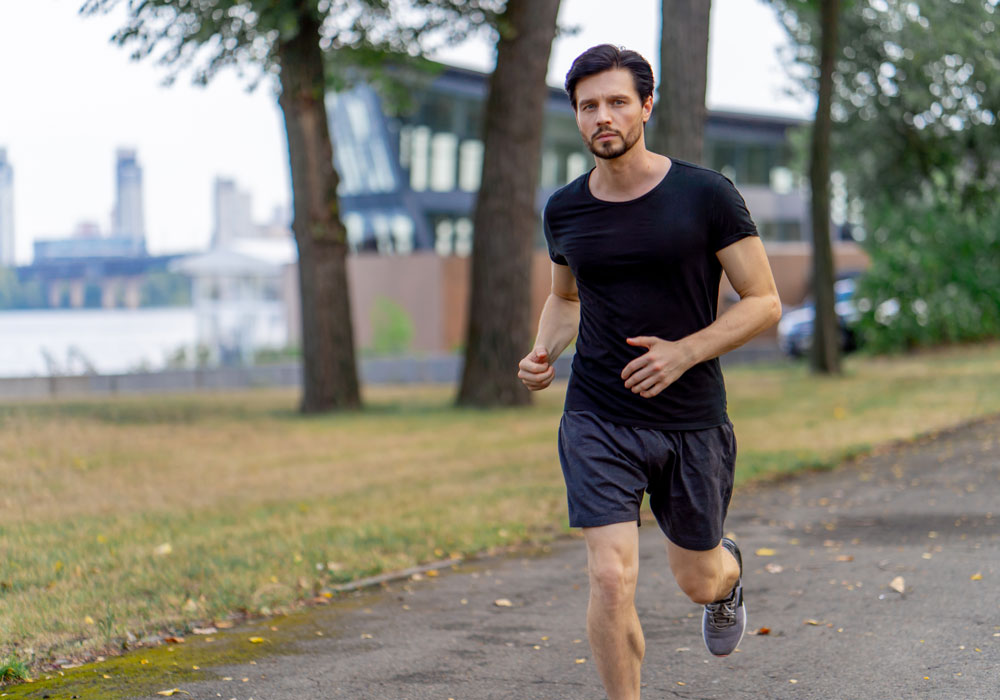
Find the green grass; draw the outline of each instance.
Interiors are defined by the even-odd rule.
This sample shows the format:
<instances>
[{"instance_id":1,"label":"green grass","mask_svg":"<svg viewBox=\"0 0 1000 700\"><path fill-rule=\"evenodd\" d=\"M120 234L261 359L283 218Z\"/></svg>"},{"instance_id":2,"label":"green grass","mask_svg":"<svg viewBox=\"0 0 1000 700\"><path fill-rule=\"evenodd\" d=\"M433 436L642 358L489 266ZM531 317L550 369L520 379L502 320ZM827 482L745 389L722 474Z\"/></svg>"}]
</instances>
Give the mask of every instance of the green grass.
<instances>
[{"instance_id":1,"label":"green grass","mask_svg":"<svg viewBox=\"0 0 1000 700\"><path fill-rule=\"evenodd\" d=\"M254 615L283 609L341 582L438 559L555 537L566 531L564 492L554 443L565 385L539 394L534 406L522 410L462 411L451 406L451 390L439 387L375 388L366 392L367 410L344 415L299 417L293 392L264 390L238 394L36 402L0 406L0 620L0 658L84 657L118 648L123 638L242 613ZM813 378L802 365L789 364L728 370L729 407L740 445L739 482L809 468L825 468L868 448L1000 411L1000 346L990 345L891 359L851 358L843 378Z\"/></svg>"},{"instance_id":2,"label":"green grass","mask_svg":"<svg viewBox=\"0 0 1000 700\"><path fill-rule=\"evenodd\" d=\"M28 679L28 667L24 662L11 658L0 661L0 684L5 683L19 682Z\"/></svg>"}]
</instances>

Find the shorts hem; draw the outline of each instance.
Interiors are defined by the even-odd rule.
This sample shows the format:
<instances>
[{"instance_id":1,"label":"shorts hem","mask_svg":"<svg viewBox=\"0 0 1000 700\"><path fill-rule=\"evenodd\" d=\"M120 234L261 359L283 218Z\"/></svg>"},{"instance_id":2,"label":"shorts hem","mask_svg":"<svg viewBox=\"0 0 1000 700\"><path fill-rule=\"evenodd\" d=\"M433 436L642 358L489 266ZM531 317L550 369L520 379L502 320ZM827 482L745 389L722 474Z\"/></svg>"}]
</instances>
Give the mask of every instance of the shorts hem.
<instances>
[{"instance_id":1,"label":"shorts hem","mask_svg":"<svg viewBox=\"0 0 1000 700\"><path fill-rule=\"evenodd\" d=\"M609 515L597 518L571 519L569 525L573 528L591 528L629 522L634 522L638 525L640 518L640 514L619 514L615 515Z\"/></svg>"},{"instance_id":2,"label":"shorts hem","mask_svg":"<svg viewBox=\"0 0 1000 700\"><path fill-rule=\"evenodd\" d=\"M694 541L687 543L678 542L676 538L672 537L668 534L664 533L669 541L676 546L686 550L702 552L714 550L721 543L721 537L712 544L707 544L708 540Z\"/></svg>"}]
</instances>

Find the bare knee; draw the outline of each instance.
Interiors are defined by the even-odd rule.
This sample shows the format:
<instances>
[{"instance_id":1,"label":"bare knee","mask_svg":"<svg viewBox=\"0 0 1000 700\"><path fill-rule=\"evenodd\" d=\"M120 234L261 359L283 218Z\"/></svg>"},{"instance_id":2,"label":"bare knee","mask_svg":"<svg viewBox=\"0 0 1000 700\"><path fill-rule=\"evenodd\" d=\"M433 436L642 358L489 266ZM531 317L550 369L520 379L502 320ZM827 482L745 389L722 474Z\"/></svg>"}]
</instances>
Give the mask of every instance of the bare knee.
<instances>
[{"instance_id":1,"label":"bare knee","mask_svg":"<svg viewBox=\"0 0 1000 700\"><path fill-rule=\"evenodd\" d=\"M705 605L716 601L719 587L718 577L697 572L679 574L676 579L681 590L696 604Z\"/></svg>"},{"instance_id":2,"label":"bare knee","mask_svg":"<svg viewBox=\"0 0 1000 700\"><path fill-rule=\"evenodd\" d=\"M636 578L636 573L619 560L609 560L591 564L590 573L591 595L597 599L604 605L611 607L618 607L629 603L633 600Z\"/></svg>"}]
</instances>

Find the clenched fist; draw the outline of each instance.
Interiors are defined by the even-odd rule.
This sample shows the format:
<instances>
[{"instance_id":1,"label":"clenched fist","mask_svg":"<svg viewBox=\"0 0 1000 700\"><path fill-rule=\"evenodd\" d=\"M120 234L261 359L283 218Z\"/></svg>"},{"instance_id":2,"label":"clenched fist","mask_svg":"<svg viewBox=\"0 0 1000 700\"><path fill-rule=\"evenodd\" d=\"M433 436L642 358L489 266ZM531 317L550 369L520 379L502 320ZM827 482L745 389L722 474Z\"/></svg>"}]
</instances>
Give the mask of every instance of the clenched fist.
<instances>
[{"instance_id":1,"label":"clenched fist","mask_svg":"<svg viewBox=\"0 0 1000 700\"><path fill-rule=\"evenodd\" d=\"M554 367L549 362L549 355L547 350L544 346L538 345L526 356L519 363L518 377L528 389L534 391L542 390L550 385L555 375Z\"/></svg>"}]
</instances>

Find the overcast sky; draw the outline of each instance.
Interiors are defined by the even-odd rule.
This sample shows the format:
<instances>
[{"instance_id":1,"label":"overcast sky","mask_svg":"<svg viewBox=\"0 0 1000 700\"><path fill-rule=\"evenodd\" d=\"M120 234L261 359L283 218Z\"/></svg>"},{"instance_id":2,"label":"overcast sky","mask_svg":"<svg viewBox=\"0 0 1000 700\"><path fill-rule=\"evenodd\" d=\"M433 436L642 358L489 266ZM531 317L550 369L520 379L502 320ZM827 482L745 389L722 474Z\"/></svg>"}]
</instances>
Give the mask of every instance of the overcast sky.
<instances>
[{"instance_id":1,"label":"overcast sky","mask_svg":"<svg viewBox=\"0 0 1000 700\"><path fill-rule=\"evenodd\" d=\"M0 141L14 167L15 225L18 261L29 262L34 239L66 237L80 221L93 221L107 232L114 200L114 162L116 147L136 147L144 175L144 195L148 248L155 254L206 247L212 229L212 187L215 176L230 176L253 195L255 219L268 220L274 207L290 202L286 147L282 119L272 90L265 84L250 94L233 72L223 73L206 88L191 86L186 75L170 88L160 86L165 71L150 62L135 63L108 41L122 16L83 18L76 14L82 0L0 0ZM712 0L708 107L807 117L813 108L808 99L788 97L789 80L777 54L786 36L764 0ZM578 34L555 41L549 68L549 83L560 86L573 58L591 45L608 42L640 51L658 73L659 0L618 0L609 13L607 0L562 0L560 24L579 26ZM450 50L440 58L457 65L489 71L494 61L492 47L481 41Z\"/></svg>"}]
</instances>

